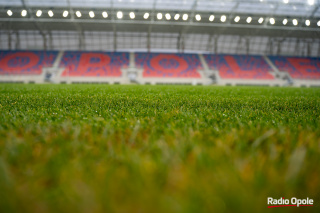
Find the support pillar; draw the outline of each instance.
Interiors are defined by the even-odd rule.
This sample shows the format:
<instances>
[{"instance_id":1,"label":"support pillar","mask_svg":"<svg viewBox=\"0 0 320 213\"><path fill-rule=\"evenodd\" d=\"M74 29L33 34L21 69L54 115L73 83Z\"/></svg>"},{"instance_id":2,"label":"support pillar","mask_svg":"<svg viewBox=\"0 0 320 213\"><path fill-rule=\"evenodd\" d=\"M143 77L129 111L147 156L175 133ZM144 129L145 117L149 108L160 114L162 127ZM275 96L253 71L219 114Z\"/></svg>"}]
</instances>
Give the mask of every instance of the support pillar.
<instances>
[{"instance_id":1,"label":"support pillar","mask_svg":"<svg viewBox=\"0 0 320 213\"><path fill-rule=\"evenodd\" d=\"M53 42L52 33L50 32L48 32L49 42L48 40L49 49L52 50L53 50Z\"/></svg>"},{"instance_id":2,"label":"support pillar","mask_svg":"<svg viewBox=\"0 0 320 213\"><path fill-rule=\"evenodd\" d=\"M210 34L208 40L207 47L207 51L211 52L213 48L212 40L213 36L213 34Z\"/></svg>"},{"instance_id":3,"label":"support pillar","mask_svg":"<svg viewBox=\"0 0 320 213\"><path fill-rule=\"evenodd\" d=\"M310 57L311 53L311 44L308 40L306 44L307 45L306 49L307 47L307 57ZM313 42L312 41L312 43L313 43Z\"/></svg>"},{"instance_id":4,"label":"support pillar","mask_svg":"<svg viewBox=\"0 0 320 213\"><path fill-rule=\"evenodd\" d=\"M218 52L218 40L219 36L215 36L214 41L214 53L217 54Z\"/></svg>"},{"instance_id":5,"label":"support pillar","mask_svg":"<svg viewBox=\"0 0 320 213\"><path fill-rule=\"evenodd\" d=\"M270 37L268 43L268 49L269 55L273 55L273 41Z\"/></svg>"},{"instance_id":6,"label":"support pillar","mask_svg":"<svg viewBox=\"0 0 320 213\"><path fill-rule=\"evenodd\" d=\"M151 39L150 38L151 34L150 36L151 32L151 27L150 25L148 30L147 37L147 46L148 54L150 52L151 48Z\"/></svg>"},{"instance_id":7,"label":"support pillar","mask_svg":"<svg viewBox=\"0 0 320 213\"><path fill-rule=\"evenodd\" d=\"M236 49L236 53L239 54L239 51L241 54L242 46L242 41L243 43L242 38L243 37L239 36Z\"/></svg>"},{"instance_id":8,"label":"support pillar","mask_svg":"<svg viewBox=\"0 0 320 213\"><path fill-rule=\"evenodd\" d=\"M184 54L185 47L185 43L184 34L182 34L181 40L182 38L181 42L181 46L180 46L182 54L183 52Z\"/></svg>"},{"instance_id":9,"label":"support pillar","mask_svg":"<svg viewBox=\"0 0 320 213\"><path fill-rule=\"evenodd\" d=\"M117 32L116 27L115 25L113 29L114 33L113 40L114 52L117 51Z\"/></svg>"},{"instance_id":10,"label":"support pillar","mask_svg":"<svg viewBox=\"0 0 320 213\"><path fill-rule=\"evenodd\" d=\"M301 56L300 43L300 39L297 39L295 47L295 53L300 56Z\"/></svg>"},{"instance_id":11,"label":"support pillar","mask_svg":"<svg viewBox=\"0 0 320 213\"><path fill-rule=\"evenodd\" d=\"M277 55L280 55L281 53L281 41L277 41Z\"/></svg>"},{"instance_id":12,"label":"support pillar","mask_svg":"<svg viewBox=\"0 0 320 213\"><path fill-rule=\"evenodd\" d=\"M247 36L245 39L246 44L245 42L246 46L246 55L249 55L250 49L250 40Z\"/></svg>"},{"instance_id":13,"label":"support pillar","mask_svg":"<svg viewBox=\"0 0 320 213\"><path fill-rule=\"evenodd\" d=\"M177 38L177 49L180 54L180 50L181 42L180 44L181 36L181 32L180 32L178 37Z\"/></svg>"},{"instance_id":14,"label":"support pillar","mask_svg":"<svg viewBox=\"0 0 320 213\"><path fill-rule=\"evenodd\" d=\"M85 39L84 32L83 31L79 31L79 50L85 50Z\"/></svg>"},{"instance_id":15,"label":"support pillar","mask_svg":"<svg viewBox=\"0 0 320 213\"><path fill-rule=\"evenodd\" d=\"M16 50L20 49L20 38L19 31L15 31L16 39L15 48Z\"/></svg>"},{"instance_id":16,"label":"support pillar","mask_svg":"<svg viewBox=\"0 0 320 213\"><path fill-rule=\"evenodd\" d=\"M46 34L45 33L41 33L43 40L43 50L47 50L47 41Z\"/></svg>"},{"instance_id":17,"label":"support pillar","mask_svg":"<svg viewBox=\"0 0 320 213\"><path fill-rule=\"evenodd\" d=\"M12 40L11 33L12 32L8 31L8 49L11 50L12 48Z\"/></svg>"}]
</instances>

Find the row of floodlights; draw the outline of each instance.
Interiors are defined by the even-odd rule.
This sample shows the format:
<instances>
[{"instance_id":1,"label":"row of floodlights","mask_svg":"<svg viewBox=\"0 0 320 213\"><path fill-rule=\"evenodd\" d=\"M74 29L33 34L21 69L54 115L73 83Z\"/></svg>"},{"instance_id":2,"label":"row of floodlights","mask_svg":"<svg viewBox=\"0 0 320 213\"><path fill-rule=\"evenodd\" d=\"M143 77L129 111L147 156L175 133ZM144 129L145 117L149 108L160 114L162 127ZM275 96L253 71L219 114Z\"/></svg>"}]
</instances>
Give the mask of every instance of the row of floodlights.
<instances>
[{"instance_id":1,"label":"row of floodlights","mask_svg":"<svg viewBox=\"0 0 320 213\"><path fill-rule=\"evenodd\" d=\"M307 3L312 6L313 4L314 6L315 1L316 0L307 0ZM287 4L291 1L288 0L283 0L284 3ZM260 0L260 2L263 2L263 0Z\"/></svg>"},{"instance_id":2,"label":"row of floodlights","mask_svg":"<svg viewBox=\"0 0 320 213\"><path fill-rule=\"evenodd\" d=\"M123 12L119 11L117 13L117 18L122 20L123 16ZM222 15L220 18L220 22L225 22L227 19L226 15ZM269 18L269 21L272 26L276 23L275 18ZM186 21L189 17L187 13L182 15L182 20ZM161 13L157 13L157 19L159 20L163 19L163 14ZM129 16L131 19L135 19L135 13L130 11ZM198 14L194 16L197 21L201 21L201 16L202 15ZM172 16L168 13L164 15L167 20L171 20ZM238 23L241 19L239 15L234 18L234 22ZM249 25L252 21L252 16L251 18L250 16L246 18L246 21ZM265 20L262 16L258 20L258 24L262 24ZM27 15L27 11L22 9L21 16L25 17ZM293 18L292 23L295 26L299 25L298 24L298 20ZM62 14L63 17L67 17L69 14L69 12L65 10ZM209 17L209 22L213 22L215 18L214 14ZM36 12L36 16L39 17L42 15L42 12L43 11L39 10ZM175 14L173 18L178 21L180 17L180 14ZM309 20L305 20L305 24L306 26L310 26L311 25L311 21ZM89 14L90 17L93 18L95 17L95 13L92 11L90 11ZM50 10L49 9L48 14L50 17L54 17L54 13ZM148 19L150 15L149 13L145 13L143 17L144 19ZM288 19L283 19L282 24L283 22L283 26L288 24ZM80 18L82 15L80 11L76 11L76 16ZM106 18L108 17L108 13L104 11L102 14L103 17ZM7 11L8 16L12 16L13 12L10 10ZM316 25L320 27L320 21L318 21Z\"/></svg>"},{"instance_id":3,"label":"row of floodlights","mask_svg":"<svg viewBox=\"0 0 320 213\"><path fill-rule=\"evenodd\" d=\"M315 4L315 0L307 0L307 3L311 6ZM284 5L285 4L287 4L291 1L289 0L283 0ZM263 2L265 0L260 0L260 2Z\"/></svg>"}]
</instances>

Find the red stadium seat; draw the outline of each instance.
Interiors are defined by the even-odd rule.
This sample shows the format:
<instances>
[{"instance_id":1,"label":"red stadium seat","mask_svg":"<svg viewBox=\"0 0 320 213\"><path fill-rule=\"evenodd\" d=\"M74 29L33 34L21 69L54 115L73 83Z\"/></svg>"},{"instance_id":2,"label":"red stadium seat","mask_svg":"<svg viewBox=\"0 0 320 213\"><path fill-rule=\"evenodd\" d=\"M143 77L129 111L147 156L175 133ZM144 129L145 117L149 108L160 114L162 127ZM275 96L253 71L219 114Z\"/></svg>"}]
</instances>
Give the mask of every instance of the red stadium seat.
<instances>
[{"instance_id":1,"label":"red stadium seat","mask_svg":"<svg viewBox=\"0 0 320 213\"><path fill-rule=\"evenodd\" d=\"M197 70L202 68L199 58L196 54L177 54L143 53L136 53L135 55L136 65L143 69L143 77L174 78L202 78Z\"/></svg>"},{"instance_id":2,"label":"red stadium seat","mask_svg":"<svg viewBox=\"0 0 320 213\"><path fill-rule=\"evenodd\" d=\"M52 66L57 56L58 52L54 51L0 51L0 75L41 75L43 66Z\"/></svg>"},{"instance_id":3,"label":"red stadium seat","mask_svg":"<svg viewBox=\"0 0 320 213\"><path fill-rule=\"evenodd\" d=\"M270 80L274 79L274 76L270 73L272 69L265 61L262 56L258 56L236 55L204 55L206 61L211 69L218 70L221 78L224 79L235 79Z\"/></svg>"},{"instance_id":4,"label":"red stadium seat","mask_svg":"<svg viewBox=\"0 0 320 213\"><path fill-rule=\"evenodd\" d=\"M119 77L122 75L121 68L127 67L129 62L129 53L117 53L95 52L65 52L61 61L60 66L65 68L61 76L68 76L79 77L83 76L90 77Z\"/></svg>"},{"instance_id":5,"label":"red stadium seat","mask_svg":"<svg viewBox=\"0 0 320 213\"><path fill-rule=\"evenodd\" d=\"M275 65L280 71L284 71L289 73L292 78L297 79L320 79L320 59L318 58L314 58L292 57L270 56L269 57L269 58Z\"/></svg>"}]
</instances>

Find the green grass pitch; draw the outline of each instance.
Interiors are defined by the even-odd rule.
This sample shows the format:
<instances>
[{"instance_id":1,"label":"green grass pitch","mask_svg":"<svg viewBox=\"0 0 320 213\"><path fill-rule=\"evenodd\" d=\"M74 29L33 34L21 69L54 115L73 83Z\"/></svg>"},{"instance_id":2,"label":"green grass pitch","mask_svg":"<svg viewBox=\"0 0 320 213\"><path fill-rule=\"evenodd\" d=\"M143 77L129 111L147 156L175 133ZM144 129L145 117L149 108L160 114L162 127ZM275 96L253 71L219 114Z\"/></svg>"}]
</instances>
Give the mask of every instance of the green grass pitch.
<instances>
[{"instance_id":1,"label":"green grass pitch","mask_svg":"<svg viewBox=\"0 0 320 213\"><path fill-rule=\"evenodd\" d=\"M27 85L1 84L0 89L0 212L52 212L56 213L71 212L91 213L96 212L140 212L145 213L167 212L268 212L280 210L267 208L267 197L279 198L284 197L311 198L315 200L315 207L299 207L301 211L319 212L320 192L320 89L311 88L223 87L86 85ZM298 211L292 208L281 208L281 212Z\"/></svg>"}]
</instances>

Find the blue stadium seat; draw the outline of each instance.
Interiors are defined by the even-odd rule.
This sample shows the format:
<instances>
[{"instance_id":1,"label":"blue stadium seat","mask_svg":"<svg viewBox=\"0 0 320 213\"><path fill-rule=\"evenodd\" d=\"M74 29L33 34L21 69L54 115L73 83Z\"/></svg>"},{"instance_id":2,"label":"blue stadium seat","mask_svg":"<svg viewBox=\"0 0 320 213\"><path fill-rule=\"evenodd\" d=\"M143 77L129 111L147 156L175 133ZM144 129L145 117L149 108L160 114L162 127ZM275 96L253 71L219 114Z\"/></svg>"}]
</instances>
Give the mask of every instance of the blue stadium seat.
<instances>
[{"instance_id":1,"label":"blue stadium seat","mask_svg":"<svg viewBox=\"0 0 320 213\"><path fill-rule=\"evenodd\" d=\"M42 68L45 67L52 66L58 54L58 51L0 51L0 75L40 75L42 72Z\"/></svg>"},{"instance_id":2,"label":"blue stadium seat","mask_svg":"<svg viewBox=\"0 0 320 213\"><path fill-rule=\"evenodd\" d=\"M271 80L275 77L271 74L272 68L267 64L262 56L235 55L212 55L206 54L204 57L210 69L218 70L221 78L224 79L250 79Z\"/></svg>"},{"instance_id":3,"label":"blue stadium seat","mask_svg":"<svg viewBox=\"0 0 320 213\"><path fill-rule=\"evenodd\" d=\"M269 56L269 58L275 65L280 71L284 71L289 73L292 78L297 79L320 79L320 58L315 58L297 57L293 57L273 56Z\"/></svg>"},{"instance_id":4,"label":"blue stadium seat","mask_svg":"<svg viewBox=\"0 0 320 213\"><path fill-rule=\"evenodd\" d=\"M136 53L135 58L136 66L143 69L143 77L147 77L170 78L201 78L201 76L197 70L203 69L198 55L194 54L178 54L156 53Z\"/></svg>"},{"instance_id":5,"label":"blue stadium seat","mask_svg":"<svg viewBox=\"0 0 320 213\"><path fill-rule=\"evenodd\" d=\"M65 68L61 76L72 76L76 77L85 76L100 77L98 76L105 77L119 77L122 75L121 68L127 67L129 63L129 53L114 52L92 52L70 51L66 51L63 56L61 61L60 66Z\"/></svg>"}]
</instances>

